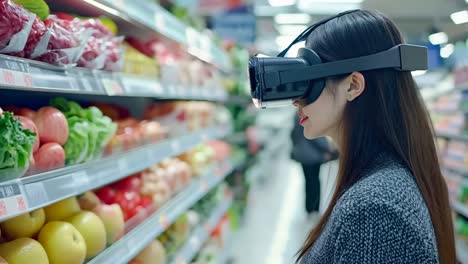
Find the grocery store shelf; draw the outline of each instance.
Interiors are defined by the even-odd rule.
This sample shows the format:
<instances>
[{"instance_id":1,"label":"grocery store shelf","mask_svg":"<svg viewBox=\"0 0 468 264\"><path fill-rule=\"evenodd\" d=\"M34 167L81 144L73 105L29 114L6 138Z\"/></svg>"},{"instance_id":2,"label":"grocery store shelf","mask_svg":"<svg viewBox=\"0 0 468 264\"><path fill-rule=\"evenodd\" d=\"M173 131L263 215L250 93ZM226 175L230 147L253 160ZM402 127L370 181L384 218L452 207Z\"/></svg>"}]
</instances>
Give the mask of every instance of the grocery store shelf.
<instances>
[{"instance_id":1,"label":"grocery store shelf","mask_svg":"<svg viewBox=\"0 0 468 264\"><path fill-rule=\"evenodd\" d=\"M453 172L457 174L460 174L462 176L467 176L468 178L468 168L461 168L449 167L445 166L445 169L449 171Z\"/></svg>"},{"instance_id":2,"label":"grocery store shelf","mask_svg":"<svg viewBox=\"0 0 468 264\"><path fill-rule=\"evenodd\" d=\"M19 214L41 208L55 202L113 182L151 166L165 158L178 155L206 140L221 138L229 134L232 129L228 126L215 126L179 137L170 139L157 143L146 145L121 154L111 156L83 164L73 166L15 180L0 183L0 205L4 205L4 209L0 206L0 222Z\"/></svg>"},{"instance_id":3,"label":"grocery store shelf","mask_svg":"<svg viewBox=\"0 0 468 264\"><path fill-rule=\"evenodd\" d=\"M48 2L54 10L62 10L83 15L94 16L107 15L119 23L119 33L127 35L136 35L140 37L156 36L172 42L173 46L182 45L189 54L201 60L211 64L227 72L231 71L232 66L229 58L226 52L219 46L214 41L208 34L203 34L188 26L181 21L176 17L157 4L152 1L140 0L64 0L58 1L48 0Z\"/></svg>"},{"instance_id":4,"label":"grocery store shelf","mask_svg":"<svg viewBox=\"0 0 468 264\"><path fill-rule=\"evenodd\" d=\"M171 263L174 264L184 264L191 263L191 261L197 254L200 250L204 243L209 239L210 235L220 221L223 216L230 206L231 206L232 200L231 194L228 198L215 208L209 218L206 222L195 229L192 234L184 245L179 251L173 259Z\"/></svg>"},{"instance_id":5,"label":"grocery store shelf","mask_svg":"<svg viewBox=\"0 0 468 264\"><path fill-rule=\"evenodd\" d=\"M464 217L468 218L468 206L467 206L460 202L456 201L452 201L452 206L455 211L459 214L464 216Z\"/></svg>"},{"instance_id":6,"label":"grocery store shelf","mask_svg":"<svg viewBox=\"0 0 468 264\"><path fill-rule=\"evenodd\" d=\"M468 242L466 242L460 239L456 239L456 245L457 257L461 264L468 264Z\"/></svg>"},{"instance_id":7,"label":"grocery store shelf","mask_svg":"<svg viewBox=\"0 0 468 264\"><path fill-rule=\"evenodd\" d=\"M440 137L455 140L468 142L468 135L458 135L446 133L440 132L436 132L437 137Z\"/></svg>"},{"instance_id":8,"label":"grocery store shelf","mask_svg":"<svg viewBox=\"0 0 468 264\"><path fill-rule=\"evenodd\" d=\"M218 165L203 176L198 179L193 180L191 184L159 210L150 216L125 235L124 237L117 241L88 263L94 264L109 263L126 263L136 256L142 250L153 240L167 229L179 216L190 208L198 201L223 180L233 169L236 165L234 161L227 161Z\"/></svg>"},{"instance_id":9,"label":"grocery store shelf","mask_svg":"<svg viewBox=\"0 0 468 264\"><path fill-rule=\"evenodd\" d=\"M0 55L0 87L7 89L20 90L36 92L70 93L74 94L119 96L136 97L148 97L164 99L179 99L194 100L223 101L227 99L227 92L216 87L190 87L179 85L164 85L157 79L119 73L113 73L101 71L95 71L79 68L70 68L58 67L39 62L4 55Z\"/></svg>"}]
</instances>

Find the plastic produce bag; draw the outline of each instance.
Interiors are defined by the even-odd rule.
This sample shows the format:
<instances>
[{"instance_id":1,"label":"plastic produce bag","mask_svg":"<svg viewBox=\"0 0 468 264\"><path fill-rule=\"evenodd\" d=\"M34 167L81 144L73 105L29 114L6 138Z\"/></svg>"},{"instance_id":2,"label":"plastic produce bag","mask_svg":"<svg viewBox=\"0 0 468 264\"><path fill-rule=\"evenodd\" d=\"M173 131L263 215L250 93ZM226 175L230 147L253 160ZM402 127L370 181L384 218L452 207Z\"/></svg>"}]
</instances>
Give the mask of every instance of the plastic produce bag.
<instances>
[{"instance_id":1,"label":"plastic produce bag","mask_svg":"<svg viewBox=\"0 0 468 264\"><path fill-rule=\"evenodd\" d=\"M8 0L0 0L0 53L6 53L19 52L23 50L25 46L34 21L36 16L29 12L19 5L15 3Z\"/></svg>"},{"instance_id":2,"label":"plastic produce bag","mask_svg":"<svg viewBox=\"0 0 468 264\"><path fill-rule=\"evenodd\" d=\"M49 41L50 37L50 33L44 23L37 17L35 17L25 46L23 50L21 51L9 54L9 55L26 58L31 58L33 55L36 56L42 55L47 49L47 45Z\"/></svg>"},{"instance_id":3,"label":"plastic produce bag","mask_svg":"<svg viewBox=\"0 0 468 264\"><path fill-rule=\"evenodd\" d=\"M49 29L51 36L45 53L40 56L34 58L34 59L56 65L64 65L75 64L81 56L85 48L86 43L92 33L89 29L83 32L76 32L69 30L72 28L69 21L60 19L54 16L52 16L44 22Z\"/></svg>"},{"instance_id":4,"label":"plastic produce bag","mask_svg":"<svg viewBox=\"0 0 468 264\"><path fill-rule=\"evenodd\" d=\"M105 64L107 55L105 51L107 39L98 38L91 36L86 44L86 46L83 53L79 59L77 65L80 67L91 69L103 69Z\"/></svg>"},{"instance_id":5,"label":"plastic produce bag","mask_svg":"<svg viewBox=\"0 0 468 264\"><path fill-rule=\"evenodd\" d=\"M122 43L124 39L123 37L114 37L107 41L106 46L106 58L104 70L115 72L122 71L124 65L125 49Z\"/></svg>"}]
</instances>

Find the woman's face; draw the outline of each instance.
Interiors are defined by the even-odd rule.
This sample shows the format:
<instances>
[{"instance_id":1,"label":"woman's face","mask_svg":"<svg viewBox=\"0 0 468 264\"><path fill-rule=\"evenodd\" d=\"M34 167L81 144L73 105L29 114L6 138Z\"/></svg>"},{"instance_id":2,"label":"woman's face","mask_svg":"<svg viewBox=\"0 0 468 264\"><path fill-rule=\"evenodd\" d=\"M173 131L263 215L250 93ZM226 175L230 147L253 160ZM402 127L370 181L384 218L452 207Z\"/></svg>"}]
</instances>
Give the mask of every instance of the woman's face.
<instances>
[{"instance_id":1,"label":"woman's face","mask_svg":"<svg viewBox=\"0 0 468 264\"><path fill-rule=\"evenodd\" d=\"M339 134L339 127L346 104L348 101L349 97L347 93L350 83L349 77L341 80L327 80L325 88L317 100L310 104L301 107L297 101L293 102L298 109L298 114L301 118L300 124L304 127L304 136L309 139L311 139L323 136L330 136L336 140Z\"/></svg>"}]
</instances>

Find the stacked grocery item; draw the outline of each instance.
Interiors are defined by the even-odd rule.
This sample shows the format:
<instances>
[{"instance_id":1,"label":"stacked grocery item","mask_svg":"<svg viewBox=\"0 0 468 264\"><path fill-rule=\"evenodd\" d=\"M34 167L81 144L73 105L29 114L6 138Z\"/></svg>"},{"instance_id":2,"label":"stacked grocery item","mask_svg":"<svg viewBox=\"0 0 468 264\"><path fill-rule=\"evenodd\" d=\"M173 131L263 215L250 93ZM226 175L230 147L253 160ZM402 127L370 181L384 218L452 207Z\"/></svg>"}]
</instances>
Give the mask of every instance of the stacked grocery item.
<instances>
[{"instance_id":1,"label":"stacked grocery item","mask_svg":"<svg viewBox=\"0 0 468 264\"><path fill-rule=\"evenodd\" d=\"M9 159L10 164L1 169L15 168L23 169L24 173L14 174L9 174L13 177L2 177L0 181L21 177L28 170L27 175L40 173L64 167L66 165L72 165L86 162L101 157L105 148L116 130L116 125L96 107L83 108L75 102L60 98L50 100L50 106L44 106L36 110L12 106L3 107L5 111L0 119L6 126L2 134L2 142L5 146L9 144L16 145L16 154L10 151L11 158L16 157L16 161Z\"/></svg>"},{"instance_id":2,"label":"stacked grocery item","mask_svg":"<svg viewBox=\"0 0 468 264\"><path fill-rule=\"evenodd\" d=\"M0 223L2 234L2 243L0 243L0 256L10 264L35 262L39 264L60 263L81 264L97 255L109 245L116 241L123 234L124 226L122 214L119 207L100 204L98 199L91 197L87 193L85 198L80 198L80 202L76 197L71 197L43 208L16 217Z\"/></svg>"},{"instance_id":3,"label":"stacked grocery item","mask_svg":"<svg viewBox=\"0 0 468 264\"><path fill-rule=\"evenodd\" d=\"M60 13L49 15L49 8L43 0L34 1L28 0L1 0L0 5L2 25L12 25L3 27L0 36L0 53L44 62L55 65L74 65L90 69L100 69L110 71L121 71L123 67L123 51L122 44L123 38L115 36L113 32L98 19L77 18L66 14ZM109 24L109 20L104 21Z\"/></svg>"}]
</instances>

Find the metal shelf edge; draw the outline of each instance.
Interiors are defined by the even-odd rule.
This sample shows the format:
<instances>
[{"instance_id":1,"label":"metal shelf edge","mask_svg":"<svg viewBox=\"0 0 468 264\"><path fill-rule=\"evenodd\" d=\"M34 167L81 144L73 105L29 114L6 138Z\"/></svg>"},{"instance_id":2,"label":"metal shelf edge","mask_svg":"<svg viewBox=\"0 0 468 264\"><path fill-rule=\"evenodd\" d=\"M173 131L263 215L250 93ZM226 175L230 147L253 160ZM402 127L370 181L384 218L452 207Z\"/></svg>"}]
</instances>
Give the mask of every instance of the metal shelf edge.
<instances>
[{"instance_id":1,"label":"metal shelf edge","mask_svg":"<svg viewBox=\"0 0 468 264\"><path fill-rule=\"evenodd\" d=\"M190 262L200 250L204 243L208 240L211 233L219 222L226 211L228 210L232 203L232 199L233 198L229 197L214 209L208 220L204 223L196 228L186 242L182 247L179 252L170 263L175 264L186 263L190 263Z\"/></svg>"},{"instance_id":2,"label":"metal shelf edge","mask_svg":"<svg viewBox=\"0 0 468 264\"><path fill-rule=\"evenodd\" d=\"M21 210L10 210L14 212L0 216L0 222L14 217L20 214L32 211L69 197L80 194L86 191L94 189L123 178L151 166L165 158L178 155L204 141L223 137L229 134L231 130L229 127L217 126L211 128L205 129L179 138L175 138L165 141L138 148L129 152L70 167L37 175L0 183L0 189L6 188L12 186L19 189L19 193L14 196L4 198L6 203L11 204L7 199L13 200L22 196L26 203Z\"/></svg>"}]
</instances>

